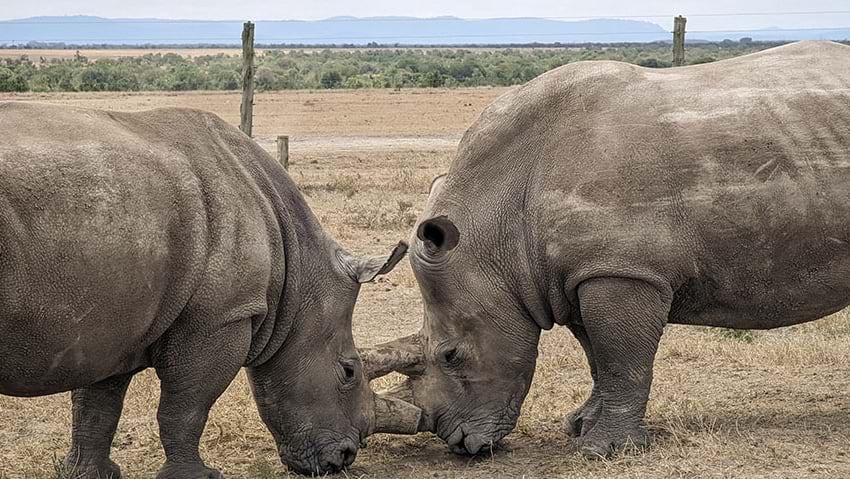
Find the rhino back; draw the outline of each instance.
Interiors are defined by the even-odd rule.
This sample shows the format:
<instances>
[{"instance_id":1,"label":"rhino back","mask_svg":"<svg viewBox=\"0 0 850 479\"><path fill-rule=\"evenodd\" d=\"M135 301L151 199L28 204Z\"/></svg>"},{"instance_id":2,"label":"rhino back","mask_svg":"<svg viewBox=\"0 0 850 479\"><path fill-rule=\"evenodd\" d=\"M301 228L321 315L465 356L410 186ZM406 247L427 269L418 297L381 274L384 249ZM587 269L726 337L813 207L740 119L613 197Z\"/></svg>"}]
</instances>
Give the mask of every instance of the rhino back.
<instances>
[{"instance_id":1,"label":"rhino back","mask_svg":"<svg viewBox=\"0 0 850 479\"><path fill-rule=\"evenodd\" d=\"M826 42L803 42L728 61L677 69L653 70L612 62L590 62L566 66L544 75L496 102L466 134L436 209L452 209L457 197L494 199L481 191L497 183L498 197L522 209L522 227L529 236L528 256L550 280L563 280L565 293L574 301L577 284L591 277L610 275L641 278L673 289L677 296L671 320L744 327L773 327L818 317L845 306L850 289L850 149L850 47ZM494 181L474 181L483 176Z\"/></svg>"},{"instance_id":2,"label":"rhino back","mask_svg":"<svg viewBox=\"0 0 850 479\"><path fill-rule=\"evenodd\" d=\"M0 143L0 333L4 340L0 345L0 392L29 395L71 389L144 364L149 348L197 297L219 296L227 308L257 315L266 310L272 275L283 267L275 214L242 158L237 158L226 124L204 113L182 110L159 110L141 113L123 114L40 105L0 104L0 129L12 133Z\"/></svg>"}]
</instances>

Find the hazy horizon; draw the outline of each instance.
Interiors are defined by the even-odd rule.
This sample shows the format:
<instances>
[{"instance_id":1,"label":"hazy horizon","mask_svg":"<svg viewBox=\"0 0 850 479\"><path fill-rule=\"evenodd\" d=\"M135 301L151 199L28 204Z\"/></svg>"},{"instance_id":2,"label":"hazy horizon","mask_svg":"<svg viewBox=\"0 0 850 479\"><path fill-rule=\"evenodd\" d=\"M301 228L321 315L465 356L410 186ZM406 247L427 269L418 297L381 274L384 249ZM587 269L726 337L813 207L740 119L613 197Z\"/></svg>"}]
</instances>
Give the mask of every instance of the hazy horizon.
<instances>
[{"instance_id":1,"label":"hazy horizon","mask_svg":"<svg viewBox=\"0 0 850 479\"><path fill-rule=\"evenodd\" d=\"M246 0L236 3L217 0L175 2L171 0L152 0L130 4L108 0L78 0L72 3L58 0L45 0L38 2L16 2L3 8L1 21L41 16L65 16L86 15L110 18L141 18L200 20L318 20L342 16L368 17L385 16L403 16L423 18L451 16L469 19L479 19L529 17L573 19L590 18L628 18L653 22L669 30L674 15L681 14L687 16L689 30L724 30L778 28L827 28L850 27L850 7L845 0L787 0L779 2L768 0L751 0L744 5L734 0L718 0L708 5L702 0L680 0L674 8L669 1L649 0L636 2L625 0L600 0L591 3L536 0L521 2L501 0L470 0L462 3L452 0L434 0L427 2L372 0L357 2L330 0L319 2L287 2L263 0ZM744 14L777 12L791 13L810 12L839 12L843 13L779 15L740 15Z\"/></svg>"}]
</instances>

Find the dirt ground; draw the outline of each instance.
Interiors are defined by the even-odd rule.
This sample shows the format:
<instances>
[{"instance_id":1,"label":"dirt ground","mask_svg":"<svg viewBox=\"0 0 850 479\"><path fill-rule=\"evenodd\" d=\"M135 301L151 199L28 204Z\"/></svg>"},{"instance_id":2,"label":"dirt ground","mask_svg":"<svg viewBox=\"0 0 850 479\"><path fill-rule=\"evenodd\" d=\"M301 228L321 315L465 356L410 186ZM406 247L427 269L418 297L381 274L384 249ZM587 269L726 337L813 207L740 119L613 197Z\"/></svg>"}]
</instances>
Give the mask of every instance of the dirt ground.
<instances>
[{"instance_id":1,"label":"dirt ground","mask_svg":"<svg viewBox=\"0 0 850 479\"><path fill-rule=\"evenodd\" d=\"M563 416L581 403L589 392L590 376L579 345L564 328L544 333L536 377L517 427L500 448L483 457L468 458L452 455L440 440L427 433L411 437L374 436L353 467L340 477L373 478L488 478L492 477L661 478L751 478L850 477L850 312L817 322L777 331L733 334L715 329L669 326L658 354L648 420L655 444L643 454L625 454L608 461L584 461L562 429ZM358 253L382 254L410 233L410 227L425 201L430 178L446 169L462 132L503 89L295 92L259 94L257 98L255 129L258 141L272 152L276 134L291 135L291 173L327 229L345 246ZM55 478L55 459L63 457L69 442L69 394L33 399L0 397L0 478ZM272 440L260 421L242 373L213 409L201 448L204 458L231 478L290 477L277 458ZM406 262L387 278L364 288L354 316L355 339L362 346L417 331L421 321L421 304L412 274ZM152 478L163 459L154 418L159 388L154 374L149 370L133 380L112 454L129 478ZM214 111L233 123L238 122L239 96L225 93L178 94L77 94L0 96L0 100L42 101L123 110L135 110L159 106L190 106ZM378 386L398 379L386 378Z\"/></svg>"}]
</instances>

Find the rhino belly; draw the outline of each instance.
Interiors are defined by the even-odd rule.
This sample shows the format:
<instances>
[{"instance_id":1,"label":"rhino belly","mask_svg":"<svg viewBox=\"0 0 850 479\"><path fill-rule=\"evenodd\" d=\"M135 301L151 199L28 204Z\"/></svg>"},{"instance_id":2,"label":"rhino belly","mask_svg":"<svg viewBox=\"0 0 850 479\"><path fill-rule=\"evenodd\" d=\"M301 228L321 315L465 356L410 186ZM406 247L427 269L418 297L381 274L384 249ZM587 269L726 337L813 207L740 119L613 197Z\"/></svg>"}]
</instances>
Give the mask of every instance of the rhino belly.
<instances>
[{"instance_id":1,"label":"rhino belly","mask_svg":"<svg viewBox=\"0 0 850 479\"><path fill-rule=\"evenodd\" d=\"M128 372L143 365L146 347L156 338L150 335L164 321L163 308L170 298L160 288L165 286L164 278L155 278L154 271L138 263L124 271L107 265L117 258L105 251L101 255L108 258L104 263L85 256L81 247L74 255L64 255L64 261L43 261L27 262L21 254L15 258L24 262L0 272L0 390L0 394L31 396L56 393L88 385L116 374ZM47 258L53 255L49 252L43 252Z\"/></svg>"},{"instance_id":2,"label":"rhino belly","mask_svg":"<svg viewBox=\"0 0 850 479\"><path fill-rule=\"evenodd\" d=\"M3 334L3 340L0 346L0 394L16 396L39 396L67 391L92 384L116 374L129 372L145 365L144 349L132 346L139 344L141 336L126 337L106 327L91 332L91 324L84 328L66 318L49 319L50 326L37 329L19 326L21 322L45 323L35 317L4 317L0 322L0 330Z\"/></svg>"},{"instance_id":3,"label":"rhino belly","mask_svg":"<svg viewBox=\"0 0 850 479\"><path fill-rule=\"evenodd\" d=\"M821 268L816 271L803 270L783 278L752 277L745 281L739 275L725 281L722 287L716 280L692 279L675 293L669 319L671 323L743 329L773 329L821 319L850 305L850 286L847 279L850 275L850 258L836 259L828 268Z\"/></svg>"}]
</instances>

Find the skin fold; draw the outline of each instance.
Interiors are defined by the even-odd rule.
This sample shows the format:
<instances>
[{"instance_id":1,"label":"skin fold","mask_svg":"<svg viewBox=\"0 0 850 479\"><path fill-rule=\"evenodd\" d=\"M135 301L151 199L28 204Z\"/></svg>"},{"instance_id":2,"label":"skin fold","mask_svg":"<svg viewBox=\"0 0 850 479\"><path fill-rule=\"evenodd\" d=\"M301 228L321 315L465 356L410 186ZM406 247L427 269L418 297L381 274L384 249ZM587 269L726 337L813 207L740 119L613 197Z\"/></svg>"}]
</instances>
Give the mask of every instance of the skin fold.
<instances>
[{"instance_id":1,"label":"skin fold","mask_svg":"<svg viewBox=\"0 0 850 479\"><path fill-rule=\"evenodd\" d=\"M653 360L666 323L749 329L770 329L815 320L846 307L850 296L850 47L828 42L803 42L717 63L658 71L615 62L582 62L558 68L499 98L466 133L447 175L436 180L412 242L410 259L423 296L425 321L419 334L397 341L395 348L419 350L418 363L399 363L393 368L408 375L412 401L423 409L425 429L433 430L457 452L478 453L512 430L533 376L540 331L562 324L571 330L587 354L594 384L588 401L567 418L567 430L587 457L605 457L625 445L645 446L649 440L643 422L652 379Z\"/></svg>"},{"instance_id":2,"label":"skin fold","mask_svg":"<svg viewBox=\"0 0 850 479\"><path fill-rule=\"evenodd\" d=\"M362 440L375 429L374 405L383 402L371 392L351 334L351 316L360 285L390 271L407 250L403 243L387 258L363 258L350 255L325 234L295 185L278 163L247 137L212 114L192 110L165 109L136 113L118 113L33 104L0 103L0 220L0 395L37 396L73 390L72 446L65 463L77 478L120 477L119 468L108 456L129 382L136 372L152 366L161 380L161 396L157 417L166 458L157 479L216 478L221 474L205 465L197 450L209 409L242 367L246 367L260 414L278 445L282 461L296 471L317 474L337 471L353 462Z\"/></svg>"}]
</instances>

